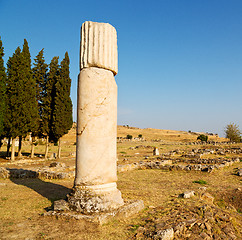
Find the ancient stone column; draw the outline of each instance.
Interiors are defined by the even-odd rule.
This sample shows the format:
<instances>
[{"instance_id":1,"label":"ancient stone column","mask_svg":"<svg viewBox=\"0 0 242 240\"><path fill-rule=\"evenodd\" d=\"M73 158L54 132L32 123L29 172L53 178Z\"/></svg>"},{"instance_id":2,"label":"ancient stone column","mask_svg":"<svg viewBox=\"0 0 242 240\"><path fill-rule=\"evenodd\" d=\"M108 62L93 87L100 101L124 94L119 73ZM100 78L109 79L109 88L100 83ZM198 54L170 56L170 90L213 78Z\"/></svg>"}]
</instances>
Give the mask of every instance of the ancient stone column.
<instances>
[{"instance_id":1,"label":"ancient stone column","mask_svg":"<svg viewBox=\"0 0 242 240\"><path fill-rule=\"evenodd\" d=\"M114 76L118 72L117 61L117 37L115 28L109 24L105 23L100 23L87 21L82 25L81 32L80 61L80 72L78 80L77 120L77 139L76 174L73 191L68 197L68 201L71 209L85 213L89 213L107 211L120 207L124 204L121 194L116 185L117 177L117 167L116 162L117 156L116 152L117 126L117 87Z\"/></svg>"}]
</instances>

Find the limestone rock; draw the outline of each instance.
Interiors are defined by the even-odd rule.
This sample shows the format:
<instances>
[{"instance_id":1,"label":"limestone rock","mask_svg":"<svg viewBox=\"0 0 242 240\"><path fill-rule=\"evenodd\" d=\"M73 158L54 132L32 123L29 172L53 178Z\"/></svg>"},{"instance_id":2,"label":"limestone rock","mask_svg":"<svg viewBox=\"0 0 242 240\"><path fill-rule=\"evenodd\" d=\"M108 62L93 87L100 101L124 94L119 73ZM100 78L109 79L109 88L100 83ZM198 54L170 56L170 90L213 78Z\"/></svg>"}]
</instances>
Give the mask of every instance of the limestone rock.
<instances>
[{"instance_id":1,"label":"limestone rock","mask_svg":"<svg viewBox=\"0 0 242 240\"><path fill-rule=\"evenodd\" d=\"M138 165L132 163L132 164L119 165L117 168L118 172L124 172L133 170L138 168Z\"/></svg>"},{"instance_id":2,"label":"limestone rock","mask_svg":"<svg viewBox=\"0 0 242 240\"><path fill-rule=\"evenodd\" d=\"M189 198L193 197L195 192L193 191L186 191L179 196L185 198Z\"/></svg>"},{"instance_id":3,"label":"limestone rock","mask_svg":"<svg viewBox=\"0 0 242 240\"><path fill-rule=\"evenodd\" d=\"M115 76L118 72L117 41L117 36L116 31L114 27L107 23L100 23L87 21L83 23L81 30L81 40L80 63L80 71L84 68L93 67L97 67L105 69L112 71Z\"/></svg>"},{"instance_id":4,"label":"limestone rock","mask_svg":"<svg viewBox=\"0 0 242 240\"><path fill-rule=\"evenodd\" d=\"M153 155L155 156L159 155L159 150L156 146L153 151Z\"/></svg>"},{"instance_id":5,"label":"limestone rock","mask_svg":"<svg viewBox=\"0 0 242 240\"><path fill-rule=\"evenodd\" d=\"M127 218L137 213L143 209L144 209L144 204L142 200L136 200L138 201L134 201L126 203L124 206L118 209L117 214L118 217Z\"/></svg>"},{"instance_id":6,"label":"limestone rock","mask_svg":"<svg viewBox=\"0 0 242 240\"><path fill-rule=\"evenodd\" d=\"M199 191L204 192L207 190L207 187L201 186L203 187L199 187Z\"/></svg>"},{"instance_id":7,"label":"limestone rock","mask_svg":"<svg viewBox=\"0 0 242 240\"><path fill-rule=\"evenodd\" d=\"M158 231L156 235L154 235L154 239L165 240L172 240L174 237L174 232L173 228L171 228L167 229Z\"/></svg>"}]
</instances>

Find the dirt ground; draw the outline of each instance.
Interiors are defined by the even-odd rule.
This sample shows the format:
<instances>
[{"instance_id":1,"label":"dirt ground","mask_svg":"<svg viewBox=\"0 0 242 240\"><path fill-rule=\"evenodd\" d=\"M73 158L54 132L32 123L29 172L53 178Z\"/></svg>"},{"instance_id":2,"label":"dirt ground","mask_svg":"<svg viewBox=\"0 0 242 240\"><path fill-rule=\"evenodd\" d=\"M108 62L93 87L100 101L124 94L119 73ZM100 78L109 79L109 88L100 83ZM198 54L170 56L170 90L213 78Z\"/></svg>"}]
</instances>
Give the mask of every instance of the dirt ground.
<instances>
[{"instance_id":1,"label":"dirt ground","mask_svg":"<svg viewBox=\"0 0 242 240\"><path fill-rule=\"evenodd\" d=\"M62 199L71 191L74 179L53 180L36 178L32 179L0 179L0 239L125 239L159 239L159 232L172 227L176 232L175 239L242 239L242 195L241 176L236 175L237 170L242 167L241 161L231 165L211 172L193 171L173 171L148 169L144 170L136 170L119 173L117 183L124 199L139 199L144 201L145 209L138 214L127 219L114 218L102 226L81 220L65 219L58 219L54 217L44 217L43 213L49 210L55 200ZM143 161L148 157L148 161L156 159L152 153L154 147L158 147L161 155L178 149L182 152L188 152L195 148L212 149L219 146L207 145L198 146L179 144L189 141L196 141L196 135L184 133L183 138L181 132L162 130L158 131L149 129L143 130L135 128L119 127L118 136L125 136L129 134L135 136L141 133L147 141L126 141L118 142L118 163L120 164ZM29 162L30 158L24 156L20 164L18 157L15 163L11 163L4 158L0 159L0 167L20 168L27 169L38 166L48 166L53 160L45 160L37 155L45 150L43 144L36 148L35 162ZM63 138L63 157L57 161L72 167L75 163L75 157L70 155L75 149L75 131L73 130ZM188 199L181 198L180 194L188 190L194 191L196 195ZM242 144L236 145L220 145L220 149L241 148ZM205 192L214 198L212 202L205 200L200 196ZM237 154L228 153L224 158L242 157ZM29 147L27 143L24 147L24 152L28 155ZM175 156L169 154L169 158L181 158L182 153ZM51 151L55 152L57 147L51 145ZM179 225L184 227L177 230ZM210 154L213 158L218 156ZM207 158L206 154L201 158Z\"/></svg>"}]
</instances>

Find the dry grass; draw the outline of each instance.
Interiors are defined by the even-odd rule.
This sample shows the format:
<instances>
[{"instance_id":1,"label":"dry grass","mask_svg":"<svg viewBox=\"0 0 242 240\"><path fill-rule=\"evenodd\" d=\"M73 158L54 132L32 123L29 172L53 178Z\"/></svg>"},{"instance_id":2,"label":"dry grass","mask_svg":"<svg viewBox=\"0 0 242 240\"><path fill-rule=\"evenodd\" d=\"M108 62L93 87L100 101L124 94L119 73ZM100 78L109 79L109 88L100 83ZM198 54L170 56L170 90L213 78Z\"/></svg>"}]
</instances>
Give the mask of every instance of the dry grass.
<instances>
[{"instance_id":1,"label":"dry grass","mask_svg":"<svg viewBox=\"0 0 242 240\"><path fill-rule=\"evenodd\" d=\"M138 217L122 220L114 219L103 226L79 221L42 217L41 215L46 209L50 207L54 200L64 198L72 186L74 180L59 180L45 181L38 179L15 179L10 180L0 180L7 185L0 185L0 239L23 239L27 238L40 239L126 239L133 234L133 230L129 226L142 225L142 216L146 216L146 210L140 213ZM238 176L233 175L233 171L235 167L241 166L241 162L234 166L229 167L211 174L202 172L191 172L151 170L140 170L122 173L118 177L118 187L122 193L124 199L142 199L147 209L153 207L165 206L171 198L178 195L188 189L197 191L200 185L192 182L201 179L205 180L207 183L208 192L219 197L218 193L225 196L227 191L233 190L241 186L241 182ZM225 199L225 203L229 202Z\"/></svg>"},{"instance_id":2,"label":"dry grass","mask_svg":"<svg viewBox=\"0 0 242 240\"><path fill-rule=\"evenodd\" d=\"M146 209L137 215L129 219L114 219L102 226L82 221L59 219L41 216L52 204L56 199L63 199L73 186L73 179L67 180L16 179L0 180L0 239L128 239L133 236L137 227L142 225L149 212L149 209L165 207L172 209L177 201L182 205L186 200L180 199L174 202L178 195L186 190L194 190L196 193L201 185L193 182L199 180L203 180L207 182L206 186L208 192L215 196L215 203L220 207L224 209L231 203L237 210L241 207L241 192L235 189L241 188L241 178L234 174L235 168L242 167L242 163L237 163L232 166L217 170L211 173L189 171L191 172L179 171L145 170L137 170L118 174L118 187L121 191L124 199L140 199L144 201ZM120 163L143 161L145 156L149 156L149 161L156 158L152 156L153 146L159 147L160 153L166 153L172 150L178 149L184 151L194 148L206 148L206 146L175 145L174 143L190 141L195 141L197 136L179 131L149 129L130 128L118 126L118 136L126 137L129 134L135 137L141 134L148 141L142 142L126 141L118 143L118 147L117 152ZM74 165L75 158L70 157L70 153L75 151L75 129L72 129L69 134L63 137L63 145L62 149L64 158L60 159L61 162L65 162L68 167ZM39 154L44 154L44 145L38 145L35 152ZM36 164L44 166L49 165L51 161L45 161ZM57 146L51 145L50 152L57 152ZM24 150L26 153L30 151L30 146L25 143ZM1 166L5 166L8 160L2 159ZM28 168L35 165L25 165L21 168ZM154 139L162 139L162 142L155 142ZM144 147L134 148L142 144ZM203 155L208 158L213 155ZM231 154L226 157L235 157ZM14 162L10 167L15 167ZM220 138L219 141L225 140Z\"/></svg>"},{"instance_id":3,"label":"dry grass","mask_svg":"<svg viewBox=\"0 0 242 240\"><path fill-rule=\"evenodd\" d=\"M168 142L183 142L196 141L198 135L196 134L189 133L185 131L168 130L156 129L149 128L143 129L131 127L118 126L118 137L126 137L128 134L133 136L134 137L138 137L139 134L143 134L142 135L145 139L149 141L152 140L162 140ZM209 136L209 140L214 141L226 141L226 139L215 136Z\"/></svg>"},{"instance_id":4,"label":"dry grass","mask_svg":"<svg viewBox=\"0 0 242 240\"><path fill-rule=\"evenodd\" d=\"M159 147L161 153L176 149L178 148L175 144L179 143L192 142L196 141L198 135L189 133L184 131L153 129L150 128L144 129L129 127L118 126L117 131L117 136L125 138L127 135L131 135L136 138L141 133L146 142L140 141L141 142L129 141L118 142L118 157L122 157L121 154L129 156L133 152L129 150L130 147L138 145L148 145L154 147ZM74 126L68 133L62 137L61 145L62 153L62 157L66 158L70 158L71 154L75 153L76 145L76 129ZM38 144L35 148L35 156L44 155L45 151L45 143L43 139L42 143ZM31 145L29 141L24 141L22 149L23 156L28 156L31 151ZM58 149L58 146L56 146L52 143L50 143L49 150L49 157L53 153L57 153ZM221 138L214 136L209 136L209 140L221 142L227 140L225 138ZM5 144L1 149L0 162L5 160L1 157L6 153L7 147ZM152 149L148 152L144 149L139 149L138 153L142 155L143 154L151 153ZM180 145L179 149L188 149L193 147L191 146L184 146ZM17 152L17 146L16 149Z\"/></svg>"}]
</instances>

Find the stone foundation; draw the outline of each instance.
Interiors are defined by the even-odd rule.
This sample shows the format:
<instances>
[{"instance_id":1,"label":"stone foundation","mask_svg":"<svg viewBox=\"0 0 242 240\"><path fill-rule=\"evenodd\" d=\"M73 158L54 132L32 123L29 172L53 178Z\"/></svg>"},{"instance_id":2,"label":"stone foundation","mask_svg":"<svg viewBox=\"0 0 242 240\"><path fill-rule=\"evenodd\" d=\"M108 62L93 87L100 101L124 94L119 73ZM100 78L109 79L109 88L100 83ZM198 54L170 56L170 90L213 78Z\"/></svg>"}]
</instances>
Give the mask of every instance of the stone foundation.
<instances>
[{"instance_id":1,"label":"stone foundation","mask_svg":"<svg viewBox=\"0 0 242 240\"><path fill-rule=\"evenodd\" d=\"M127 218L138 213L139 212L143 209L144 209L144 204L142 200L131 201L131 200L125 202L124 205L116 209L103 212L88 214L86 214L80 213L76 211L72 211L67 208L68 202L64 200L58 200L60 201L55 201L54 205L56 206L56 210L47 212L48 213L44 213L44 216L54 216L58 218L64 218L71 219L82 220L95 223L102 224L106 223L114 217L119 218Z\"/></svg>"},{"instance_id":2,"label":"stone foundation","mask_svg":"<svg viewBox=\"0 0 242 240\"><path fill-rule=\"evenodd\" d=\"M70 211L71 210L87 214L103 212L105 212L116 209L123 205L125 203L124 202L121 196L121 192L117 189L116 184L117 183L111 183L113 184L108 184L89 186L75 186L72 191L67 197L67 200Z\"/></svg>"}]
</instances>

